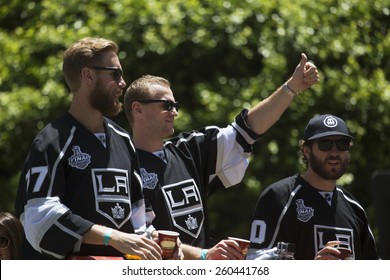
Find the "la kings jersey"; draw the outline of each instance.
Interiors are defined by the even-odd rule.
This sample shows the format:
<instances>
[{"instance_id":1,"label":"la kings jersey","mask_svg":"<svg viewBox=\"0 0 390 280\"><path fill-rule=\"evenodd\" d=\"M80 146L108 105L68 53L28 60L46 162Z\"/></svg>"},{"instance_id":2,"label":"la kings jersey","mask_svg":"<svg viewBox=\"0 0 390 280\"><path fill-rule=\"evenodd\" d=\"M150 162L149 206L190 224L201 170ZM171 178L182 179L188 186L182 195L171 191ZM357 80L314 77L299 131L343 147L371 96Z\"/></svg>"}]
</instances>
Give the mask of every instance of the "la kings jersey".
<instances>
[{"instance_id":1,"label":"la kings jersey","mask_svg":"<svg viewBox=\"0 0 390 280\"><path fill-rule=\"evenodd\" d=\"M135 156L135 149L127 132L108 119L104 118L104 126L106 134L106 148L99 139L76 120L68 112L66 114L44 128L36 137L24 165L20 179L16 203L16 210L24 227L28 242L23 250L25 258L43 258L52 257L61 259L72 253L80 254L115 255L119 253L109 246L97 246L81 244L82 235L94 224L103 225L130 233L145 229L145 206L143 198L139 171L138 160Z\"/></svg>"},{"instance_id":2,"label":"la kings jersey","mask_svg":"<svg viewBox=\"0 0 390 280\"><path fill-rule=\"evenodd\" d=\"M150 203L155 215L153 222L154 228L161 229L173 230L180 233L180 239L184 243L204 248L210 246L208 232L207 196L219 189L226 188L239 183L242 179L248 164L248 158L252 150L252 145L258 136L248 128L245 122L247 110L243 110L236 118L232 125L225 128L209 127L187 133L182 133L164 144L165 159L160 158L153 154L142 150L137 150L140 162L145 199Z\"/></svg>"},{"instance_id":3,"label":"la kings jersey","mask_svg":"<svg viewBox=\"0 0 390 280\"><path fill-rule=\"evenodd\" d=\"M339 240L342 247L352 249L352 259L379 259L375 243L364 209L359 204L348 192L337 186L333 192L331 206L318 191L297 174L277 182L268 187L260 196L253 215L250 235L251 249L271 249L280 241L296 244L295 259L313 259L318 251L325 247L328 241ZM258 250L259 256L263 250Z\"/></svg>"}]
</instances>

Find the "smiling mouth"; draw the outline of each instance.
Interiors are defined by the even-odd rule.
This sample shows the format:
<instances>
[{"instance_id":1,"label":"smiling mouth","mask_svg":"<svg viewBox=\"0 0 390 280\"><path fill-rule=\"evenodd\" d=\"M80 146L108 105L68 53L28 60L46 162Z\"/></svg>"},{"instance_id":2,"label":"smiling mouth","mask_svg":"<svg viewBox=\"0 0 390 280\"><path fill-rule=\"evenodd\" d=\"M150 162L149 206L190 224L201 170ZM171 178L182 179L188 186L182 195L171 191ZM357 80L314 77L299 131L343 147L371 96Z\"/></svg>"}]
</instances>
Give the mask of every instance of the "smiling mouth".
<instances>
[{"instance_id":1,"label":"smiling mouth","mask_svg":"<svg viewBox=\"0 0 390 280\"><path fill-rule=\"evenodd\" d=\"M340 165L340 161L327 161L326 163L329 165L335 167L333 166L337 166Z\"/></svg>"}]
</instances>

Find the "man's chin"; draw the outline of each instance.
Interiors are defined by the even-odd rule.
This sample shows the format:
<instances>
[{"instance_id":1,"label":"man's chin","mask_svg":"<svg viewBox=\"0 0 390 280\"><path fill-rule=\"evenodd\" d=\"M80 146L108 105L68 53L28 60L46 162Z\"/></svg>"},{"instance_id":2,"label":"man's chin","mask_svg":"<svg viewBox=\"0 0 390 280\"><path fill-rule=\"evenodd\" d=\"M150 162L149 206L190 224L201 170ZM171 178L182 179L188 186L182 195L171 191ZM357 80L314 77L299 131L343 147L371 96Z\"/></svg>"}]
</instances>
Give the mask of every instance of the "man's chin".
<instances>
[{"instance_id":1,"label":"man's chin","mask_svg":"<svg viewBox=\"0 0 390 280\"><path fill-rule=\"evenodd\" d=\"M119 105L117 105L113 108L110 109L112 110L101 111L102 114L106 117L114 117L118 115L122 110L122 107L120 103Z\"/></svg>"},{"instance_id":2,"label":"man's chin","mask_svg":"<svg viewBox=\"0 0 390 280\"><path fill-rule=\"evenodd\" d=\"M171 129L169 133L168 131L164 136L164 138L168 138L172 136L174 133L175 132L174 129Z\"/></svg>"}]
</instances>

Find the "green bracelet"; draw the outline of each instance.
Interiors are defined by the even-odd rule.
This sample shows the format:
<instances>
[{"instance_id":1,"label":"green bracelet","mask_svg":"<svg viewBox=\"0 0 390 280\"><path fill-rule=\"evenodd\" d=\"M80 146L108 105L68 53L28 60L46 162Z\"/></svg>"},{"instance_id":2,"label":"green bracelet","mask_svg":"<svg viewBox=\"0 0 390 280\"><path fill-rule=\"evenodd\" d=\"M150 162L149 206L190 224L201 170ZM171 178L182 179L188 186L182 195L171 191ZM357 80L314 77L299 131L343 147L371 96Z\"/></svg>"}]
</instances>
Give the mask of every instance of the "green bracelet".
<instances>
[{"instance_id":1,"label":"green bracelet","mask_svg":"<svg viewBox=\"0 0 390 280\"><path fill-rule=\"evenodd\" d=\"M106 246L110 245L109 244L109 242L111 238L112 229L111 228L107 228L103 238L103 244Z\"/></svg>"},{"instance_id":2,"label":"green bracelet","mask_svg":"<svg viewBox=\"0 0 390 280\"><path fill-rule=\"evenodd\" d=\"M203 249L201 252L200 260L206 260L207 255L208 251L209 250Z\"/></svg>"}]
</instances>

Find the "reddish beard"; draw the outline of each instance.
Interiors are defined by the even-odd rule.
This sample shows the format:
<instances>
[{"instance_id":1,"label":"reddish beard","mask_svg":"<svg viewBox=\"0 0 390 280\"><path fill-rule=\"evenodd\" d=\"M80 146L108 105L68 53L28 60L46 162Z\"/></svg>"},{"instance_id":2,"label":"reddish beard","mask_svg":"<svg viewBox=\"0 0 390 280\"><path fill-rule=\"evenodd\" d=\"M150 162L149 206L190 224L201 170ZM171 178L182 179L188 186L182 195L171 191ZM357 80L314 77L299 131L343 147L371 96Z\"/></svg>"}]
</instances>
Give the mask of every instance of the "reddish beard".
<instances>
[{"instance_id":1,"label":"reddish beard","mask_svg":"<svg viewBox=\"0 0 390 280\"><path fill-rule=\"evenodd\" d=\"M122 105L119 101L115 102L114 98L115 98L113 93L104 87L105 86L100 83L99 79L93 91L91 92L90 97L90 103L92 107L101 112L103 116L112 117L118 115L119 113L122 109Z\"/></svg>"}]
</instances>

